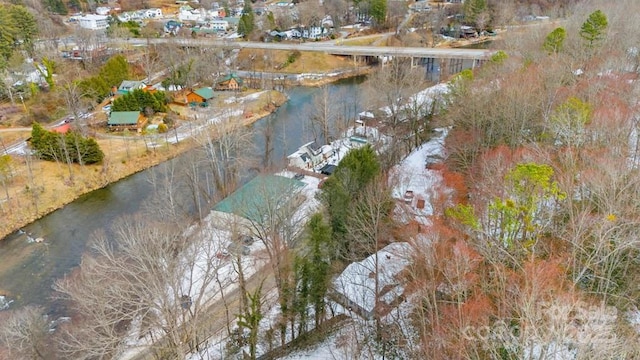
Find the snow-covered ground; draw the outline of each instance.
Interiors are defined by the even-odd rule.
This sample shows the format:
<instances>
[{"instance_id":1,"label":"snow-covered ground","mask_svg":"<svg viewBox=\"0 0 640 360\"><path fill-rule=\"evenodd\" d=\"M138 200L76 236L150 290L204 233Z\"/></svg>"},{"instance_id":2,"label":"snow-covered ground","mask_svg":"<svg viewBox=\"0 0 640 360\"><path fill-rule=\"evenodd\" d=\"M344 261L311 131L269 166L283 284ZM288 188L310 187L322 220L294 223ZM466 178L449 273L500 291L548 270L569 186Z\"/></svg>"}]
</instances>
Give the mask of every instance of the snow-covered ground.
<instances>
[{"instance_id":1,"label":"snow-covered ground","mask_svg":"<svg viewBox=\"0 0 640 360\"><path fill-rule=\"evenodd\" d=\"M405 202L405 193L410 189L413 193L411 200L400 212L404 218L411 218L423 223L428 223L428 219L433 213L433 203L437 194L435 190L442 191L442 177L438 171L428 169L427 165L442 161L445 157L444 144L449 128L435 129L435 136L410 154L399 164L393 168L390 178L390 184L394 198ZM352 320L347 324L316 346L307 350L293 352L282 360L325 359L345 359L349 358L368 359L379 359L383 357L371 350L376 346L367 346L367 338L374 330L372 322L353 315L353 312L333 303L334 313L343 313L351 315ZM372 310L375 304L375 255L362 261L350 264L333 282L334 288L367 311ZM407 243L394 243L379 251L377 255L378 263L379 288L386 288L380 299L387 304L397 299L402 294L410 298L411 294L403 294L404 288L397 280L397 275L410 264L411 246ZM409 315L412 310L412 301L406 300L395 307L381 319L384 323L397 325L399 331L404 333L403 339L415 339L414 329L409 323ZM440 84L424 90L412 97L411 101L428 105L424 108L429 109L432 102L448 92L448 84ZM424 208L418 208L418 199L424 200ZM395 354L402 357L402 349L396 349L400 355Z\"/></svg>"},{"instance_id":2,"label":"snow-covered ground","mask_svg":"<svg viewBox=\"0 0 640 360\"><path fill-rule=\"evenodd\" d=\"M428 169L427 165L438 162L445 158L444 140L448 132L446 128L435 129L436 136L412 152L399 164L391 170L389 180L394 198L405 202L406 206L395 214L401 215L401 222L406 222L407 216L414 217L418 221L424 224L428 221L427 217L433 215L433 202L438 194L436 190L441 190L442 177L438 171Z\"/></svg>"},{"instance_id":3,"label":"snow-covered ground","mask_svg":"<svg viewBox=\"0 0 640 360\"><path fill-rule=\"evenodd\" d=\"M442 103L443 98L450 90L449 83L441 83L425 89L411 96L406 103L400 106L396 113L401 113L404 111L419 110L423 115L431 111L434 101ZM390 117L393 113L391 106L386 106L378 109Z\"/></svg>"},{"instance_id":4,"label":"snow-covered ground","mask_svg":"<svg viewBox=\"0 0 640 360\"><path fill-rule=\"evenodd\" d=\"M238 275L233 264L229 260L227 256L222 256L233 242L231 232L227 230L228 224L219 223L222 219L216 212L212 212L202 221L202 226L190 228L185 235L198 239L189 249L185 250L183 263L184 269L184 275L177 291L167 290L173 293L185 294L194 299L199 298L201 308L212 306L221 299L222 292L229 293L238 287ZM296 221L307 218L318 209L319 204L315 197L320 179L308 176L300 180L306 185L299 191L307 198L292 216L294 224L298 223L304 225L305 221ZM244 275L248 278L260 271L266 266L266 258L255 255L262 253L265 245L260 241L255 241L250 245L246 245L250 251L249 255L241 257ZM140 337L135 334L135 326L132 326L132 333L127 344L129 350L120 358L124 360L133 358L147 347L151 341L148 336ZM204 351L214 353L220 351L219 346L224 336L213 337L209 340L211 349ZM295 173L285 171L276 175L293 178Z\"/></svg>"},{"instance_id":5,"label":"snow-covered ground","mask_svg":"<svg viewBox=\"0 0 640 360\"><path fill-rule=\"evenodd\" d=\"M397 275L410 264L411 246L407 243L392 243L377 253L377 272L375 255L350 265L334 280L333 285L337 292L341 293L347 298L367 311L373 310L375 303L375 277L377 273L381 293L380 301L389 304L398 299L404 293L404 287L400 285ZM438 172L426 168L427 163L439 161L444 158L444 142L448 129L437 129L435 137L413 152L394 169L393 196L401 200L408 189L413 189L415 196L414 203L420 198L425 200L425 207L411 215L417 218L426 218L433 213L431 202L434 196L432 189L441 183L442 179ZM329 337L315 348L292 354L284 358L288 360L307 359L334 359L357 358L376 359L381 358L373 352L368 352L353 346L354 342L361 343L372 328L371 322L354 316L348 324ZM347 152L357 145L349 138L353 136L365 138L369 141L383 147L390 142L389 138L379 132L377 128L362 124L351 128L341 138L329 144L334 150L330 157L314 168L317 172L325 164L337 165ZM315 198L321 180L314 176L306 176L301 180L307 184L302 190L307 199L296 212L294 218L306 219L321 206ZM200 353L187 356L186 360L207 359L215 359L224 357L225 334L219 334L210 339L208 347ZM272 327L279 314L276 295L268 294L265 298L264 306L267 310L261 323L262 333ZM420 92L412 97L412 101L429 104L448 90L447 84L440 84ZM384 321L391 323L402 322L410 311L409 302L403 302L384 316ZM353 316L352 311L334 303L331 306L335 315L342 313ZM294 178L295 174L287 170L276 175ZM258 348L262 353L267 349L263 344ZM408 327L401 331L409 331Z\"/></svg>"},{"instance_id":6,"label":"snow-covered ground","mask_svg":"<svg viewBox=\"0 0 640 360\"><path fill-rule=\"evenodd\" d=\"M5 296L0 295L0 310L4 310L9 308L10 304L14 301L9 299Z\"/></svg>"}]
</instances>

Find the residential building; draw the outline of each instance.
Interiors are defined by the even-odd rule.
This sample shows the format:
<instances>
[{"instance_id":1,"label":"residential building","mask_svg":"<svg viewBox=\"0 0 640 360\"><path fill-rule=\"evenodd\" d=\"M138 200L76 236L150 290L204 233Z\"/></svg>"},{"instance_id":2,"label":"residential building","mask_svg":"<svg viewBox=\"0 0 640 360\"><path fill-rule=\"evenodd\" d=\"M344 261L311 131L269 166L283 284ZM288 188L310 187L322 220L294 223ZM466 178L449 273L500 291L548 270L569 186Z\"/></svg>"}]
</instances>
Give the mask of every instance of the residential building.
<instances>
[{"instance_id":1,"label":"residential building","mask_svg":"<svg viewBox=\"0 0 640 360\"><path fill-rule=\"evenodd\" d=\"M78 22L80 27L92 30L102 30L106 29L109 25L108 20L108 16L100 15L89 14L79 17L78 18Z\"/></svg>"},{"instance_id":2,"label":"residential building","mask_svg":"<svg viewBox=\"0 0 640 360\"><path fill-rule=\"evenodd\" d=\"M169 20L164 26L164 31L171 34L176 35L182 26L183 25L179 22L174 20Z\"/></svg>"},{"instance_id":3,"label":"residential building","mask_svg":"<svg viewBox=\"0 0 640 360\"><path fill-rule=\"evenodd\" d=\"M306 28L302 28L299 30L301 34L301 37L305 39L315 39L324 37L329 35L329 31L327 28L320 26L313 26Z\"/></svg>"},{"instance_id":4,"label":"residential building","mask_svg":"<svg viewBox=\"0 0 640 360\"><path fill-rule=\"evenodd\" d=\"M84 60L98 58L103 57L107 55L107 46L103 44L90 44L83 48L75 46L70 50L62 50L60 55L64 58L76 60Z\"/></svg>"},{"instance_id":5,"label":"residential building","mask_svg":"<svg viewBox=\"0 0 640 360\"><path fill-rule=\"evenodd\" d=\"M143 89L147 86L144 82L140 81L124 80L120 85L117 90L118 95L119 94L127 94L135 90L139 90Z\"/></svg>"},{"instance_id":6,"label":"residential building","mask_svg":"<svg viewBox=\"0 0 640 360\"><path fill-rule=\"evenodd\" d=\"M412 246L405 242L396 242L388 245L374 254L361 261L349 264L338 277L333 280L329 296L343 307L365 319L372 319L375 312L383 315L389 312L402 298L405 294L405 289L402 285L401 274L411 263Z\"/></svg>"},{"instance_id":7,"label":"residential building","mask_svg":"<svg viewBox=\"0 0 640 360\"><path fill-rule=\"evenodd\" d=\"M303 145L294 153L288 156L288 165L291 167L296 167L309 170L320 164L324 160L323 153L323 149L316 146L314 142L310 142Z\"/></svg>"},{"instance_id":8,"label":"residential building","mask_svg":"<svg viewBox=\"0 0 640 360\"><path fill-rule=\"evenodd\" d=\"M97 15L107 15L110 13L111 9L110 7L97 7L95 11Z\"/></svg>"},{"instance_id":9,"label":"residential building","mask_svg":"<svg viewBox=\"0 0 640 360\"><path fill-rule=\"evenodd\" d=\"M112 131L116 131L131 130L140 131L143 127L146 120L142 114L138 111L112 111L109 116L107 124L108 129Z\"/></svg>"},{"instance_id":10,"label":"residential building","mask_svg":"<svg viewBox=\"0 0 640 360\"><path fill-rule=\"evenodd\" d=\"M190 6L186 5L185 6L181 6L178 13L178 18L181 22L188 21L197 21L204 18L204 16L199 9L194 9Z\"/></svg>"},{"instance_id":11,"label":"residential building","mask_svg":"<svg viewBox=\"0 0 640 360\"><path fill-rule=\"evenodd\" d=\"M243 82L242 78L238 77L235 73L231 73L225 77L216 84L215 89L219 91L223 91L227 90L236 91L241 89Z\"/></svg>"},{"instance_id":12,"label":"residential building","mask_svg":"<svg viewBox=\"0 0 640 360\"><path fill-rule=\"evenodd\" d=\"M285 212L296 206L304 197L301 191L304 187L305 183L298 180L276 175L259 175L224 199L216 204L213 208L214 212L225 214L240 221L237 223L249 225L252 224L268 225L270 216L282 216L279 212Z\"/></svg>"},{"instance_id":13,"label":"residential building","mask_svg":"<svg viewBox=\"0 0 640 360\"><path fill-rule=\"evenodd\" d=\"M144 10L144 17L148 19L155 18L160 18L163 16L162 11L160 8L152 8Z\"/></svg>"},{"instance_id":14,"label":"residential building","mask_svg":"<svg viewBox=\"0 0 640 360\"><path fill-rule=\"evenodd\" d=\"M173 97L174 103L181 105L193 105L208 106L210 100L214 98L214 90L210 87L204 87L194 90L186 90L178 91Z\"/></svg>"},{"instance_id":15,"label":"residential building","mask_svg":"<svg viewBox=\"0 0 640 360\"><path fill-rule=\"evenodd\" d=\"M238 27L239 22L240 18L236 17L232 17L226 16L228 17L225 17L221 20L227 21L228 25L229 23L229 28L237 29Z\"/></svg>"},{"instance_id":16,"label":"residential building","mask_svg":"<svg viewBox=\"0 0 640 360\"><path fill-rule=\"evenodd\" d=\"M219 31L224 31L228 30L230 26L228 21L220 19L221 20L213 20L208 22L208 23L210 27Z\"/></svg>"}]
</instances>

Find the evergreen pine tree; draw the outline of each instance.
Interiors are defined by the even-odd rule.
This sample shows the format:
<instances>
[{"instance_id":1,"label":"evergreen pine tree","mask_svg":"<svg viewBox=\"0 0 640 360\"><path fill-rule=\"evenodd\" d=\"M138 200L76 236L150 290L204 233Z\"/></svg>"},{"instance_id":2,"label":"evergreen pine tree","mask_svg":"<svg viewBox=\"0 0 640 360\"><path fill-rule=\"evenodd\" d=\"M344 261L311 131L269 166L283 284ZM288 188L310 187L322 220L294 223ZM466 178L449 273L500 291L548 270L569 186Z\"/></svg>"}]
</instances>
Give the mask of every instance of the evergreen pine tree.
<instances>
[{"instance_id":1,"label":"evergreen pine tree","mask_svg":"<svg viewBox=\"0 0 640 360\"><path fill-rule=\"evenodd\" d=\"M604 39L605 35L605 31L608 25L608 21L606 15L600 10L596 10L595 12L591 13L586 21L582 24L580 32L580 36L587 42L587 47L592 48L597 43Z\"/></svg>"}]
</instances>

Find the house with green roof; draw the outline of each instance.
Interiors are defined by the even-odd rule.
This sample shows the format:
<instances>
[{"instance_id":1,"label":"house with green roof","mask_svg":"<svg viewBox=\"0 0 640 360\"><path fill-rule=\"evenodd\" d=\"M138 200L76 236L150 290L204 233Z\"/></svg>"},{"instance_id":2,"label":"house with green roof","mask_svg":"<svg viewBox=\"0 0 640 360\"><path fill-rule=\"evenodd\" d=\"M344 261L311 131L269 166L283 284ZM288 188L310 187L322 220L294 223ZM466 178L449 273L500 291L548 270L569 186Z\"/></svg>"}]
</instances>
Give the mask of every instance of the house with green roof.
<instances>
[{"instance_id":1,"label":"house with green roof","mask_svg":"<svg viewBox=\"0 0 640 360\"><path fill-rule=\"evenodd\" d=\"M174 94L173 101L178 104L186 106L186 105L190 105L195 106L197 105L205 107L209 106L209 101L215 97L214 90L210 87L204 87L194 90L186 90L180 91Z\"/></svg>"},{"instance_id":2,"label":"house with green roof","mask_svg":"<svg viewBox=\"0 0 640 360\"><path fill-rule=\"evenodd\" d=\"M107 126L109 130L114 131L122 131L126 129L131 130L140 131L146 121L145 117L138 111L112 111L107 122Z\"/></svg>"},{"instance_id":3,"label":"house with green roof","mask_svg":"<svg viewBox=\"0 0 640 360\"><path fill-rule=\"evenodd\" d=\"M274 175L258 175L253 179L214 206L212 210L224 213L238 216L254 224L258 223L263 224L267 223L270 217L282 215L284 211L298 205L305 197L301 194L301 190L306 184L295 179Z\"/></svg>"},{"instance_id":4,"label":"house with green roof","mask_svg":"<svg viewBox=\"0 0 640 360\"><path fill-rule=\"evenodd\" d=\"M232 73L227 75L217 83L215 89L219 91L226 91L230 90L232 91L236 91L241 89L243 84L243 79L238 76L234 73Z\"/></svg>"},{"instance_id":5,"label":"house with green roof","mask_svg":"<svg viewBox=\"0 0 640 360\"><path fill-rule=\"evenodd\" d=\"M203 87L193 91L196 95L200 97L201 101L199 102L207 102L215 97L214 92L214 91L212 87Z\"/></svg>"}]
</instances>

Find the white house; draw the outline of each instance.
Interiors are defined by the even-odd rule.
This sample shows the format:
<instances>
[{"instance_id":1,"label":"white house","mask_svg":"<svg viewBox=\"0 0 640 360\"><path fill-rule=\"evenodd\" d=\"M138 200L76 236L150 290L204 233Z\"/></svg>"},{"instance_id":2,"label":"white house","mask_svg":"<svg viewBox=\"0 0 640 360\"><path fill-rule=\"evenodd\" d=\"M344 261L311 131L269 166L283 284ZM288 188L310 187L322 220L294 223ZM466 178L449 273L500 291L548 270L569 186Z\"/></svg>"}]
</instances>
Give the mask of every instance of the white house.
<instances>
[{"instance_id":1,"label":"white house","mask_svg":"<svg viewBox=\"0 0 640 360\"><path fill-rule=\"evenodd\" d=\"M146 85L144 82L140 81L124 80L120 85L118 88L118 93L125 94L129 93L135 90L145 89Z\"/></svg>"},{"instance_id":2,"label":"white house","mask_svg":"<svg viewBox=\"0 0 640 360\"><path fill-rule=\"evenodd\" d=\"M178 19L181 21L197 21L203 19L203 14L198 10L200 9L194 9L187 5L188 6L184 6L180 7L178 15Z\"/></svg>"},{"instance_id":3,"label":"white house","mask_svg":"<svg viewBox=\"0 0 640 360\"><path fill-rule=\"evenodd\" d=\"M152 8L144 10L144 17L147 18L162 18L163 14L162 15L162 10L159 8Z\"/></svg>"},{"instance_id":4,"label":"white house","mask_svg":"<svg viewBox=\"0 0 640 360\"><path fill-rule=\"evenodd\" d=\"M284 32L287 36L289 38L298 39L302 37L302 35L300 31L296 29L291 29Z\"/></svg>"},{"instance_id":5,"label":"white house","mask_svg":"<svg viewBox=\"0 0 640 360\"><path fill-rule=\"evenodd\" d=\"M213 9L208 11L207 14L207 16L215 18L221 17L225 17L226 14L224 9L222 8L216 8L218 9Z\"/></svg>"},{"instance_id":6,"label":"white house","mask_svg":"<svg viewBox=\"0 0 640 360\"><path fill-rule=\"evenodd\" d=\"M109 7L97 7L95 11L97 15L108 15L111 10L111 8Z\"/></svg>"},{"instance_id":7,"label":"white house","mask_svg":"<svg viewBox=\"0 0 640 360\"><path fill-rule=\"evenodd\" d=\"M329 28L332 28L334 25L333 21L330 15L326 15L322 20L321 22L321 26Z\"/></svg>"},{"instance_id":8,"label":"white house","mask_svg":"<svg viewBox=\"0 0 640 360\"><path fill-rule=\"evenodd\" d=\"M81 27L92 30L101 30L106 29L109 25L108 20L108 16L100 15L88 14L78 18L78 22Z\"/></svg>"},{"instance_id":9,"label":"white house","mask_svg":"<svg viewBox=\"0 0 640 360\"><path fill-rule=\"evenodd\" d=\"M301 30L301 34L302 38L309 39L314 39L322 37L327 36L329 32L327 28L320 26L312 26L308 28L302 28Z\"/></svg>"},{"instance_id":10,"label":"white house","mask_svg":"<svg viewBox=\"0 0 640 360\"><path fill-rule=\"evenodd\" d=\"M224 20L213 20L208 22L208 25L212 28L219 31L225 31L229 29L229 25L228 21Z\"/></svg>"},{"instance_id":11,"label":"white house","mask_svg":"<svg viewBox=\"0 0 640 360\"><path fill-rule=\"evenodd\" d=\"M288 164L292 167L296 167L309 170L312 169L319 164L324 160L322 148L317 148L314 146L314 142L309 142L309 143L302 145L297 151L292 154L288 156Z\"/></svg>"}]
</instances>

